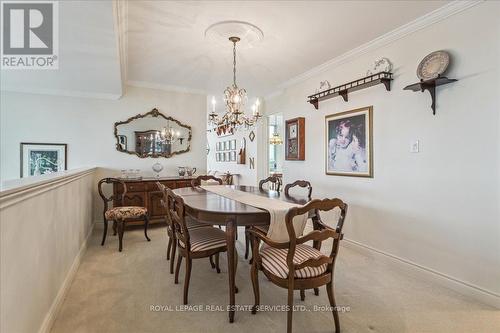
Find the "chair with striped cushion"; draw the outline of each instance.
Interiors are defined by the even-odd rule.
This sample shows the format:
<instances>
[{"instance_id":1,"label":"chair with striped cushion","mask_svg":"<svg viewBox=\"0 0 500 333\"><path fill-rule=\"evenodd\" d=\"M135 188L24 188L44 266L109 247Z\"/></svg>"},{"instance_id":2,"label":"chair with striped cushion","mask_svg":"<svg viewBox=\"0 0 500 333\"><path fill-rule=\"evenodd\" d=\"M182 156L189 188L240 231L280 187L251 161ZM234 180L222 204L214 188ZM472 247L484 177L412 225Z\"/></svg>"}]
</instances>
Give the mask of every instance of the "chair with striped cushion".
<instances>
[{"instance_id":1,"label":"chair with striped cushion","mask_svg":"<svg viewBox=\"0 0 500 333\"><path fill-rule=\"evenodd\" d=\"M183 303L188 304L188 293L192 264L192 260L214 256L217 273L220 273L219 262L219 253L227 251L226 235L224 231L214 227L200 228L190 230L187 226L183 198L174 194L170 189L166 188L167 202L171 203L168 207L168 213L173 224L176 239L179 252L177 262L175 273L175 282L177 285L182 258L186 259L186 267L184 287Z\"/></svg>"},{"instance_id":2,"label":"chair with striped cushion","mask_svg":"<svg viewBox=\"0 0 500 333\"><path fill-rule=\"evenodd\" d=\"M167 252L167 260L171 259L170 264L170 273L173 274L174 272L174 266L177 243L173 226L173 223L168 213L168 208L170 203L167 199L166 190L166 186L157 181L157 185L159 189L163 194L163 198L160 203L167 213L166 212L165 220L167 227L167 235L168 239ZM191 218L187 217L186 218L187 229L192 230L202 228L211 228L211 225L199 222ZM210 257L212 268L216 268L213 262L212 257Z\"/></svg>"},{"instance_id":3,"label":"chair with striped cushion","mask_svg":"<svg viewBox=\"0 0 500 333\"><path fill-rule=\"evenodd\" d=\"M311 199L312 193L312 187L310 182L305 180L298 180L294 182L286 185L284 190L285 196L290 197L290 189L297 186L303 188L307 188L308 192L308 199ZM261 181L259 185L260 190L263 190L263 184L269 181L277 181L277 189L279 192L281 184L279 178L271 176L271 177ZM248 258L251 242L248 232L246 232L245 247L245 259L249 259ZM260 226L259 228L267 232L269 226ZM302 290L301 295L302 300L306 299ZM314 292L317 293L317 290Z\"/></svg>"},{"instance_id":4,"label":"chair with striped cushion","mask_svg":"<svg viewBox=\"0 0 500 333\"><path fill-rule=\"evenodd\" d=\"M279 286L288 289L288 305L287 328L288 333L292 332L293 298L294 290L301 290L317 288L325 284L334 319L336 333L340 333L340 324L333 291L333 279L334 267L339 250L340 241L343 237L342 230L347 210L347 205L339 199L326 199L322 200L313 200L304 206L291 208L286 215L285 221L289 238L288 242L275 242L268 238L262 230L251 227L249 231L252 236L253 246L253 261L251 271L251 277L254 291L255 303L251 314L255 314L260 301L258 275L259 270L263 271L270 281ZM292 221L295 216L305 214L312 211L316 212L314 219L319 228L306 235L297 238L295 232ZM330 211L337 208L341 211L335 229L330 227L322 222L319 215L321 211ZM304 244L310 241L321 243L328 239L333 240L331 253L327 256L312 246ZM266 243L259 249L259 239Z\"/></svg>"}]
</instances>

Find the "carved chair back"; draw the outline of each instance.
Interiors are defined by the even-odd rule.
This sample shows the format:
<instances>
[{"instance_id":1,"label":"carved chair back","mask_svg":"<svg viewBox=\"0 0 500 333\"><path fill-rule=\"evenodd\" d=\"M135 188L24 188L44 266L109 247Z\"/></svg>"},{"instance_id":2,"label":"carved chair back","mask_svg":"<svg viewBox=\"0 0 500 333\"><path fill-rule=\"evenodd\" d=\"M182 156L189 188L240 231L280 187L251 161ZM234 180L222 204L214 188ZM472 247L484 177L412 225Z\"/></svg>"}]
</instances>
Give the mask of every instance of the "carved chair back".
<instances>
[{"instance_id":1,"label":"carved chair back","mask_svg":"<svg viewBox=\"0 0 500 333\"><path fill-rule=\"evenodd\" d=\"M169 212L169 207L171 204L166 192L167 187L159 182L156 183L156 184L161 192L162 192L163 197L160 201L160 202L162 206L165 210L165 221L167 225L167 228L169 232L174 230L173 225Z\"/></svg>"},{"instance_id":2,"label":"carved chair back","mask_svg":"<svg viewBox=\"0 0 500 333\"><path fill-rule=\"evenodd\" d=\"M284 191L286 196L290 196L289 192L291 188L298 186L302 188L307 188L308 190L308 197L310 200L312 193L312 187L310 182L308 181L302 180L298 180L294 182L286 185Z\"/></svg>"},{"instance_id":3,"label":"carved chair back","mask_svg":"<svg viewBox=\"0 0 500 333\"><path fill-rule=\"evenodd\" d=\"M262 190L265 188L263 187L266 183L270 183L274 184L274 189L279 192L281 188L282 182L281 177L280 177L273 175L274 176L270 176L267 178L259 181L259 189Z\"/></svg>"},{"instance_id":4,"label":"carved chair back","mask_svg":"<svg viewBox=\"0 0 500 333\"><path fill-rule=\"evenodd\" d=\"M183 247L189 252L191 248L190 238L186 223L184 201L182 197L178 196L170 189L166 187L167 202L169 202L168 207L168 213L170 217L174 232L178 241L182 242Z\"/></svg>"},{"instance_id":5,"label":"carved chair back","mask_svg":"<svg viewBox=\"0 0 500 333\"><path fill-rule=\"evenodd\" d=\"M307 267L317 267L327 263L327 273L333 272L334 266L339 248L340 241L343 237L342 231L348 206L341 199L333 199L313 200L302 207L294 207L289 210L285 218L287 230L290 240L288 244L287 264L290 276L294 276L294 271ZM309 259L298 265L293 263L297 243L302 244L309 241L318 242L322 242L330 238L333 239L332 249L329 256L322 256L316 259ZM308 213L310 211L315 211L317 218L317 222L320 227L320 230L315 230L304 236L297 238L295 232L292 221L294 217L300 215ZM331 211L336 208L340 208L340 214L336 224L335 229L327 225L321 221L320 212Z\"/></svg>"},{"instance_id":6,"label":"carved chair back","mask_svg":"<svg viewBox=\"0 0 500 333\"><path fill-rule=\"evenodd\" d=\"M201 175L191 180L191 187L201 186L201 181L206 181L211 180L216 181L221 185L223 184L223 180L212 175Z\"/></svg>"},{"instance_id":7,"label":"carved chair back","mask_svg":"<svg viewBox=\"0 0 500 333\"><path fill-rule=\"evenodd\" d=\"M122 206L127 192L127 188L125 183L123 180L116 178L102 178L98 183L98 192L104 203L104 212L108 211L109 206L109 202L115 202L118 206ZM108 196L104 193L103 188L103 184L120 184L122 189L122 193L114 195Z\"/></svg>"}]
</instances>

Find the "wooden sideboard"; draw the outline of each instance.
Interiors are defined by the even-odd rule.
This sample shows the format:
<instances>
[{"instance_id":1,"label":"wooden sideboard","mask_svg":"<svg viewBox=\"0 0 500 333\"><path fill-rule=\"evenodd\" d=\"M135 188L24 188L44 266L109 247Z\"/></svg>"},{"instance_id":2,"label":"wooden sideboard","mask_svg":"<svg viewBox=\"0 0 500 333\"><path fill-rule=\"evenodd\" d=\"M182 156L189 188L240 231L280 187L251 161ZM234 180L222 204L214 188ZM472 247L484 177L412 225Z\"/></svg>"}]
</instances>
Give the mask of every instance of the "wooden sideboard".
<instances>
[{"instance_id":1,"label":"wooden sideboard","mask_svg":"<svg viewBox=\"0 0 500 333\"><path fill-rule=\"evenodd\" d=\"M163 196L156 183L159 182L171 189L189 187L192 177L171 177L167 178L143 178L139 180L125 179L121 179L126 183L127 191L123 206L139 206L146 207L149 213L150 223L155 223L164 222L165 214L166 213L161 204ZM123 192L122 186L118 183L113 185L113 190L115 197ZM143 224L142 220L131 221L130 224ZM117 202L112 203L117 206Z\"/></svg>"}]
</instances>

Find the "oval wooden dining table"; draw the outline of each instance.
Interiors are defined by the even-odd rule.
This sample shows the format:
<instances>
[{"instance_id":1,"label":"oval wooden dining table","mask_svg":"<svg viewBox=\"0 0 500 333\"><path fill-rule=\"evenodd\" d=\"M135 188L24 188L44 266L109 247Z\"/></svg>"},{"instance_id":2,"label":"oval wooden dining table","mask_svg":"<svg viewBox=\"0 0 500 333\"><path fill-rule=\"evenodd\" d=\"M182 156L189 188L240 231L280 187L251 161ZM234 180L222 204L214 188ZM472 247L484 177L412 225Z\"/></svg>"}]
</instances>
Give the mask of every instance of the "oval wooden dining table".
<instances>
[{"instance_id":1,"label":"oval wooden dining table","mask_svg":"<svg viewBox=\"0 0 500 333\"><path fill-rule=\"evenodd\" d=\"M227 253L229 284L229 322L233 323L235 314L235 295L237 291L235 280L235 276L238 258L236 252L235 245L237 229L238 226L249 226L268 225L270 222L270 216L268 211L248 205L206 190L200 187L175 188L174 193L182 197L184 201L185 209L186 214L196 219L201 222L214 225L225 225L227 244ZM300 205L304 205L311 200L305 196L287 196L276 191L266 190L260 190L259 187L231 185L230 188L241 191L272 199L276 199Z\"/></svg>"}]
</instances>

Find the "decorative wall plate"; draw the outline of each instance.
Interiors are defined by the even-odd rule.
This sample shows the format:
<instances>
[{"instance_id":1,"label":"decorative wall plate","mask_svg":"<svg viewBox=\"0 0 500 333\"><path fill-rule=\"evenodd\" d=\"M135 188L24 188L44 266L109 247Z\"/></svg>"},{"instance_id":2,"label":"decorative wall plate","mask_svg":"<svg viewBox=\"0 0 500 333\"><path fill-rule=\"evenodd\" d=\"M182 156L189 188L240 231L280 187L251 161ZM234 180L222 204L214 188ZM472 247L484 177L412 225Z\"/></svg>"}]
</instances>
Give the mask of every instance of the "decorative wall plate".
<instances>
[{"instance_id":1,"label":"decorative wall plate","mask_svg":"<svg viewBox=\"0 0 500 333\"><path fill-rule=\"evenodd\" d=\"M436 51L429 54L421 61L417 68L417 75L419 79L424 80L428 80L436 78L445 72L449 64L450 60L450 56L448 52L441 50L440 51Z\"/></svg>"}]
</instances>

